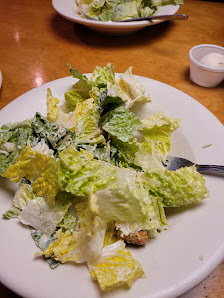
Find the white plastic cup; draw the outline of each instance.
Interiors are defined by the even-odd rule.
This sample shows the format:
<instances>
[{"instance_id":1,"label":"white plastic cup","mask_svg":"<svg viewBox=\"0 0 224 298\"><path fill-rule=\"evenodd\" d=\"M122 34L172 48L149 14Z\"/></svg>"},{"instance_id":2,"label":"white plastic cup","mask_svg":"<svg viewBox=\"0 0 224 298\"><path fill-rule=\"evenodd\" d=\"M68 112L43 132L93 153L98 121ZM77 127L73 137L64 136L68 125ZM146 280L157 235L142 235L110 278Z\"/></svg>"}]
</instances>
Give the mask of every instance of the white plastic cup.
<instances>
[{"instance_id":1,"label":"white plastic cup","mask_svg":"<svg viewBox=\"0 0 224 298\"><path fill-rule=\"evenodd\" d=\"M220 84L224 79L224 68L212 68L204 65L200 63L200 60L206 55L212 53L218 53L224 55L224 48L220 46L209 44L203 44L195 46L190 50L189 54L190 66L190 77L193 82L201 86L206 87L214 87Z\"/></svg>"}]
</instances>

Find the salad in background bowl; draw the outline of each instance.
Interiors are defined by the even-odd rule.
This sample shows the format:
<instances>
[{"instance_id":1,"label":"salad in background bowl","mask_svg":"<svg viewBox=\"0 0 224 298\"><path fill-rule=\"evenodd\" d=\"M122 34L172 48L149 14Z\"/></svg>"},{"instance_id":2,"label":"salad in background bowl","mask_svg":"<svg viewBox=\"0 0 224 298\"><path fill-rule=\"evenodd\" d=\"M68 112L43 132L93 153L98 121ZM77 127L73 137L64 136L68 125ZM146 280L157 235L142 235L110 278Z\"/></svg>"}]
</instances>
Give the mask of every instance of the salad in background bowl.
<instances>
[{"instance_id":1,"label":"salad in background bowl","mask_svg":"<svg viewBox=\"0 0 224 298\"><path fill-rule=\"evenodd\" d=\"M106 34L117 35L121 35L130 34L135 32L145 27L154 25L164 21L165 20L141 21L136 21L125 23L118 22L114 22L106 20L106 15L110 14L115 16L117 12L113 13L114 12L109 13L109 10L102 9L104 12L100 17L101 8L99 9L103 4L106 8L109 5L105 2L97 1L86 4L81 2L76 2L73 0L64 0L63 2L60 0L52 0L52 4L57 13L63 17L69 20L83 25L93 30ZM129 5L133 6L133 3L135 8L134 11L138 11L138 14L154 13L156 15L169 15L174 14L178 11L180 6L180 4L184 2L180 0L174 1L154 1L155 5L152 5L153 1L149 1L149 5L146 9L146 4L142 4L142 1L136 2L121 2L123 8L125 5ZM80 9L88 14L89 10L97 12L98 18L101 18L101 20L90 20L85 18L79 13ZM141 4L143 8L141 10L137 8ZM110 5L117 3L111 0ZM161 4L165 4L162 7Z\"/></svg>"},{"instance_id":2,"label":"salad in background bowl","mask_svg":"<svg viewBox=\"0 0 224 298\"><path fill-rule=\"evenodd\" d=\"M87 2L83 0L76 0L77 10L77 14L81 11L85 12L88 15L96 20L105 22L110 21L119 21L134 18L151 16L155 14L160 6L171 5L176 5L183 4L183 0L147 0L149 1L143 0L134 1L122 0L94 0Z\"/></svg>"}]
</instances>

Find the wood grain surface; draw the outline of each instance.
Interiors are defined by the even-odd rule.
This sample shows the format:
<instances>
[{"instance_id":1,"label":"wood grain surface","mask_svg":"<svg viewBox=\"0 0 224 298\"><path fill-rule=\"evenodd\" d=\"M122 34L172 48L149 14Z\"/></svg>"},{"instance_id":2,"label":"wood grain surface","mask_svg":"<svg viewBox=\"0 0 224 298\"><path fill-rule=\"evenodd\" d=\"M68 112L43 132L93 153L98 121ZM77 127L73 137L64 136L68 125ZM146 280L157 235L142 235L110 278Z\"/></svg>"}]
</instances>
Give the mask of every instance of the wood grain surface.
<instances>
[{"instance_id":1,"label":"wood grain surface","mask_svg":"<svg viewBox=\"0 0 224 298\"><path fill-rule=\"evenodd\" d=\"M178 12L187 14L190 18L185 22L165 22L145 28L138 32L127 36L106 36L64 19L55 12L49 0L22 0L18 1L0 0L0 68L2 72L3 80L2 87L0 91L0 109L24 93L47 82L70 75L66 65L68 61L82 73L91 73L96 65L105 66L109 61L113 64L116 72L124 72L129 66L133 64L133 73L154 79L170 85L188 94L207 108L224 124L224 82L214 88L206 88L198 86L189 79L189 49L198 44L213 44L224 46L224 4L220 2L185 0L185 3ZM181 298L206 297L211 298L224 297L224 263L222 263L209 277L189 292L181 296ZM18 298L19 296L0 284L0 298ZM223 237L223 230L221 233L219 237Z\"/></svg>"}]
</instances>

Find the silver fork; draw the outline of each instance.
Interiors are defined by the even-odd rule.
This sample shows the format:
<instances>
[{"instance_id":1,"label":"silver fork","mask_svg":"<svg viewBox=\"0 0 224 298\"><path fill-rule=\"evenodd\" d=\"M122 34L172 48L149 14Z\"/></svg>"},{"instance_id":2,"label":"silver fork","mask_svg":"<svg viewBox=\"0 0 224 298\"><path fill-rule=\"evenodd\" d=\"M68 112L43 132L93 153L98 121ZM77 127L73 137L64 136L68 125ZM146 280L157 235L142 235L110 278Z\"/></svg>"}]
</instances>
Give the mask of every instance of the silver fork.
<instances>
[{"instance_id":1,"label":"silver fork","mask_svg":"<svg viewBox=\"0 0 224 298\"><path fill-rule=\"evenodd\" d=\"M219 174L224 175L224 166L220 165L202 165L196 164L186 159L177 157L168 156L164 165L168 170L174 171L180 168L188 166L192 166L195 165L197 169L198 172L203 173Z\"/></svg>"},{"instance_id":2,"label":"silver fork","mask_svg":"<svg viewBox=\"0 0 224 298\"><path fill-rule=\"evenodd\" d=\"M117 21L114 22L127 22L138 21L149 20L149 21L158 19L161 20L187 20L188 18L189 17L185 14L175 14L171 15L158 15L143 17L133 18ZM98 20L89 16L89 15L82 11L79 12L86 17L88 19L98 21Z\"/></svg>"}]
</instances>

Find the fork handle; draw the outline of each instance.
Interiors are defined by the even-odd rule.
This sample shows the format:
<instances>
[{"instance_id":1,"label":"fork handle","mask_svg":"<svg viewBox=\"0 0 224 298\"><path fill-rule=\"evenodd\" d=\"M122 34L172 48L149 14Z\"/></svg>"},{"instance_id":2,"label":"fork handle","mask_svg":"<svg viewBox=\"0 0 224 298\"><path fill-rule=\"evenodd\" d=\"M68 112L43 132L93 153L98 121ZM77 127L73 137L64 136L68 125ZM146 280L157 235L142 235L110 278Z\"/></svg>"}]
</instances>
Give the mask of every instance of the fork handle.
<instances>
[{"instance_id":1,"label":"fork handle","mask_svg":"<svg viewBox=\"0 0 224 298\"><path fill-rule=\"evenodd\" d=\"M212 173L217 174L224 175L224 166L218 165L196 165L197 171L201 173L203 172L204 173Z\"/></svg>"},{"instance_id":2,"label":"fork handle","mask_svg":"<svg viewBox=\"0 0 224 298\"><path fill-rule=\"evenodd\" d=\"M185 14L175 14L171 15L157 15L141 17L133 18L123 20L115 21L118 22L124 22L141 21L148 20L150 21L158 19L161 20L180 20L184 21L188 19L188 16Z\"/></svg>"}]
</instances>

